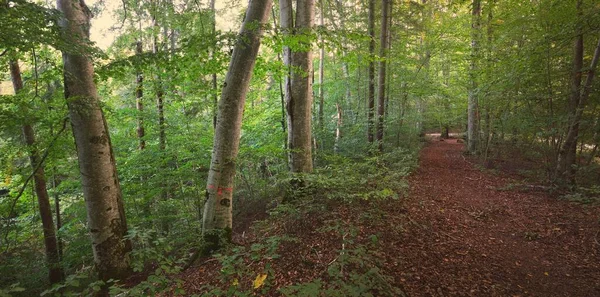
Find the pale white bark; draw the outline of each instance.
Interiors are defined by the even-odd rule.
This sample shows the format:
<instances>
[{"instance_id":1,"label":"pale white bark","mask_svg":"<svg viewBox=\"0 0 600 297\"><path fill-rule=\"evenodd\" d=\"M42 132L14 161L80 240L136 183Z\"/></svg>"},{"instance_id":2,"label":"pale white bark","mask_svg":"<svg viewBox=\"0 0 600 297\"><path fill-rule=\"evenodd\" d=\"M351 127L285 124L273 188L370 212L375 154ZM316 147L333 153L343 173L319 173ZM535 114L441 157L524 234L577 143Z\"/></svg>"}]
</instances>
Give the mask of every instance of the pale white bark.
<instances>
[{"instance_id":1,"label":"pale white bark","mask_svg":"<svg viewBox=\"0 0 600 297\"><path fill-rule=\"evenodd\" d=\"M312 102L313 98L312 91L312 76L313 71L312 60L312 53L310 49L303 51L292 51L287 47L284 51L284 62L288 69L289 76L286 80L286 85L285 89L288 126L289 165L292 172L312 172L313 168L311 134ZM292 30L297 34L305 34L311 32L314 22L314 0L297 0L296 5L296 13L295 24L292 24L292 9L290 0L280 0L281 12L281 25L285 34L290 34ZM303 46L310 47L310 43Z\"/></svg>"},{"instance_id":2,"label":"pale white bark","mask_svg":"<svg viewBox=\"0 0 600 297\"><path fill-rule=\"evenodd\" d=\"M86 206L95 264L102 280L126 278L130 271L130 260L128 254L131 250L131 243L125 239L127 227L118 177L107 124L99 103L99 98L94 80L94 69L86 49L89 40L90 12L82 0L57 0L57 7L65 15L60 23L65 37L70 44L74 45L72 50L63 52L65 90L71 123L77 149L81 179Z\"/></svg>"},{"instance_id":3,"label":"pale white bark","mask_svg":"<svg viewBox=\"0 0 600 297\"><path fill-rule=\"evenodd\" d=\"M319 38L321 42L321 46L319 50L319 68L318 70L319 76L318 80L319 84L318 95L319 93L319 108L318 112L319 124L319 128L323 130L324 124L324 85L323 87L324 79L324 63L325 53L323 41L324 41L322 34ZM322 29L324 25L324 16L323 1L325 0L320 0L320 8L319 25Z\"/></svg>"},{"instance_id":4,"label":"pale white bark","mask_svg":"<svg viewBox=\"0 0 600 297\"><path fill-rule=\"evenodd\" d=\"M245 19L235 45L223 87L218 107L218 113L211 162L206 191L207 195L203 213L203 234L212 246L211 248L218 248L221 235L217 232L224 232L225 240L230 240L232 225L232 203L237 154L239 150L240 133L244 106L248 89L260 43L263 28L267 21L273 0L251 0L249 4Z\"/></svg>"}]
</instances>

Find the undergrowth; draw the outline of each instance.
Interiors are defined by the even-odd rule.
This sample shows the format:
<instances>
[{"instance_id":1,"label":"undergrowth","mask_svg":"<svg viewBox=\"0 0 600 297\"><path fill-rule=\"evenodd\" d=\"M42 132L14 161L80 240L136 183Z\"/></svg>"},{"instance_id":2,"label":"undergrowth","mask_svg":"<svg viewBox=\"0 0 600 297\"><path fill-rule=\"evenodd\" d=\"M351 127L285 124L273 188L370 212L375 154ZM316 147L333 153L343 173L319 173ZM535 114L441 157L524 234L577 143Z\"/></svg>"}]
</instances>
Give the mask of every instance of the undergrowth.
<instances>
[{"instance_id":1,"label":"undergrowth","mask_svg":"<svg viewBox=\"0 0 600 297\"><path fill-rule=\"evenodd\" d=\"M399 198L406 190L408 185L405 178L416 165L417 158L416 151L398 149L390 153L359 159L353 159L336 155L327 156L323 158L326 165L309 175L302 176L307 186L298 188L286 187L286 195L293 195L292 203L282 203L271 209L269 218L254 225L255 242L247 246L232 247L215 256L219 264L219 276L216 281L202 286L202 293L194 296L270 296L274 295L293 296L403 296L402 290L394 285L393 279L382 272L383 263L376 254L379 238L377 234L369 234L358 226L364 213L357 214L346 214L348 209L360 212L381 202ZM282 271L289 259L282 258L282 253L289 257L301 257L301 266L305 266L309 275L299 275L298 279L304 280L292 284L280 283L288 271ZM318 247L305 247L316 238ZM336 242L335 248L325 247L328 242ZM290 185L290 177L284 185Z\"/></svg>"},{"instance_id":2,"label":"undergrowth","mask_svg":"<svg viewBox=\"0 0 600 297\"><path fill-rule=\"evenodd\" d=\"M417 150L398 149L391 152L362 158L352 158L335 155L320 156L322 166L312 174L303 175L305 187L291 187L291 180L298 176L274 176L273 180L280 181L269 186L264 183L262 192L266 194L285 192L292 202L284 203L278 200L271 204L268 218L253 224L249 241L230 245L208 259L202 259L203 264L214 270L195 292L186 292L185 277L181 272L193 250L202 244L196 238L191 227L188 234L178 233L178 240L170 239L159 232L133 228L128 235L136 247L132 253L133 267L140 279L126 284L113 281L105 283L94 279L93 270L89 267L69 276L65 282L43 292L43 296L92 296L104 289L112 296L145 296L158 294L181 296L269 296L273 295L294 296L402 296L402 290L393 284L393 280L382 272L383 264L375 252L379 243L379 234L369 234L357 225L371 223L362 219L377 203L401 198L408 185L405 178L417 164ZM299 256L296 252L303 255L302 265L307 275L296 277L285 276L287 259L282 257ZM19 288L15 285L1 291L3 296L18 292ZM322 241L318 246L309 248L304 245L313 240ZM273 198L265 196L254 198L267 200ZM303 254L298 250L308 248L307 252ZM194 244L180 244L186 240ZM288 283L281 283L280 279L287 279ZM371 216L376 219L385 219L380 216ZM331 247L326 245L331 242L336 243ZM242 194L248 189L240 189Z\"/></svg>"}]
</instances>

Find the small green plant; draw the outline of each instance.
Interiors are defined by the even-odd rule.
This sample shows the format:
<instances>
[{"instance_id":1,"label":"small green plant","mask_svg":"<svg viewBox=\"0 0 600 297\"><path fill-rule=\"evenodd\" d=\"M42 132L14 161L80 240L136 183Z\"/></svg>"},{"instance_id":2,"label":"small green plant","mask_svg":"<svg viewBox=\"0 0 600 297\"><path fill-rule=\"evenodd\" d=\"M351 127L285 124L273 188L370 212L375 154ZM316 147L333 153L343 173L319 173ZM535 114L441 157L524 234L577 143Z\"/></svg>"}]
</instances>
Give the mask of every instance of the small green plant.
<instances>
[{"instance_id":1,"label":"small green plant","mask_svg":"<svg viewBox=\"0 0 600 297\"><path fill-rule=\"evenodd\" d=\"M15 293L24 292L25 290L25 289L19 286L19 283L15 283L6 288L0 288L0 297L9 297L13 295L10 293Z\"/></svg>"},{"instance_id":2,"label":"small green plant","mask_svg":"<svg viewBox=\"0 0 600 297\"><path fill-rule=\"evenodd\" d=\"M200 296L253 296L258 292L265 295L271 288L270 278L275 274L269 262L280 257L277 251L281 243L285 241L295 241L296 239L286 236L272 236L253 244L249 247L234 247L227 251L221 254L216 254L215 258L220 262L221 266L219 277L219 284L215 285L207 285L203 288L206 292ZM265 263L257 269L251 266L255 263Z\"/></svg>"},{"instance_id":3,"label":"small green plant","mask_svg":"<svg viewBox=\"0 0 600 297\"><path fill-rule=\"evenodd\" d=\"M366 244L357 242L358 228L351 226L347 228L343 227L339 224L334 224L319 230L322 232L328 232L334 230L341 232L342 238L342 247L338 251L338 256L328 265L326 275L308 282L288 286L280 289L279 292L285 296L298 296L302 297L315 296L331 297L360 296L405 296L404 292L399 288L393 285L393 279L383 274L379 268L380 264L369 252L378 245L379 239L375 234L368 237L370 239Z\"/></svg>"},{"instance_id":4,"label":"small green plant","mask_svg":"<svg viewBox=\"0 0 600 297\"><path fill-rule=\"evenodd\" d=\"M59 284L56 284L49 289L42 292L40 296L90 296L101 290L105 283L101 281L94 281L94 274L91 267L84 267L83 269L74 274L68 275L65 281Z\"/></svg>"}]
</instances>

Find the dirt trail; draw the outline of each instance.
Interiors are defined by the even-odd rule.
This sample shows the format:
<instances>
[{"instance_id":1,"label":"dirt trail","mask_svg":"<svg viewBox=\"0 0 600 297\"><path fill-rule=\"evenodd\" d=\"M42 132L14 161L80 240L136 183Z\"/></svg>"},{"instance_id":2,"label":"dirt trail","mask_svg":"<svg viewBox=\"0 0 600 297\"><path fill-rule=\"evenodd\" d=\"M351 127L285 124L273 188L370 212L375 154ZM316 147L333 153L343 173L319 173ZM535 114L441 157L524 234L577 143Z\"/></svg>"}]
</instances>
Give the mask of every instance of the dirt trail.
<instances>
[{"instance_id":1,"label":"dirt trail","mask_svg":"<svg viewBox=\"0 0 600 297\"><path fill-rule=\"evenodd\" d=\"M478 169L462 154L463 146L454 139L444 141L434 141L422 151L419 170L410 178L411 190L401 209L389 212L389 220L404 230L392 234L386 241L388 272L395 275L397 280L411 296L600 296L600 207L575 204L550 197L545 193L523 192L510 189L510 185L519 182L501 174L486 173Z\"/></svg>"}]
</instances>

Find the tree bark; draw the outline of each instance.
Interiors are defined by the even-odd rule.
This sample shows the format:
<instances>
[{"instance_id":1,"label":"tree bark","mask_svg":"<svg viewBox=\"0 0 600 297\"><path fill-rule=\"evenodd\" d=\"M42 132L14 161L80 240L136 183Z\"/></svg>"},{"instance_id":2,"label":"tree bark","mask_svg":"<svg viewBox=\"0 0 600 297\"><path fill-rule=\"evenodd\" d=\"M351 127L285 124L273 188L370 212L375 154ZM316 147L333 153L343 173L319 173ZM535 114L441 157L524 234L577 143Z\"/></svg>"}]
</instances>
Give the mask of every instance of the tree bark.
<instances>
[{"instance_id":1,"label":"tree bark","mask_svg":"<svg viewBox=\"0 0 600 297\"><path fill-rule=\"evenodd\" d=\"M88 223L96 268L101 280L123 279L130 274L130 260L131 242L124 237L127 233L127 226L121 191L107 124L99 103L99 98L94 80L94 70L89 55L86 51L89 35L91 13L82 0L57 0L57 7L65 15L60 23L66 40L75 49L63 52L65 91L78 156L82 187L86 204Z\"/></svg>"},{"instance_id":2,"label":"tree bark","mask_svg":"<svg viewBox=\"0 0 600 297\"><path fill-rule=\"evenodd\" d=\"M225 79L218 108L218 115L211 162L206 191L206 200L203 213L203 226L202 233L207 243L205 251L211 252L220 248L224 241L231 241L232 217L232 203L237 154L239 150L240 133L244 106L248 89L260 43L263 28L267 21L273 0L251 0L233 52L228 72Z\"/></svg>"},{"instance_id":3,"label":"tree bark","mask_svg":"<svg viewBox=\"0 0 600 297\"><path fill-rule=\"evenodd\" d=\"M336 102L336 128L335 133L334 148L334 152L337 153L339 152L339 146L341 138L341 129L343 122L343 110L340 102Z\"/></svg>"},{"instance_id":4,"label":"tree bark","mask_svg":"<svg viewBox=\"0 0 600 297\"><path fill-rule=\"evenodd\" d=\"M581 25L577 23L576 28L576 36L574 44L573 61L573 67L571 75L570 94L568 109L569 115L567 132L564 141L560 147L557 159L557 166L555 174L555 182L563 184L565 183L574 184L574 169L576 153L577 139L579 127L579 121L576 121L577 110L579 106L581 97L581 89L584 47L584 40ZM576 4L577 8L577 21L580 23L582 0L578 0Z\"/></svg>"},{"instance_id":5,"label":"tree bark","mask_svg":"<svg viewBox=\"0 0 600 297\"><path fill-rule=\"evenodd\" d=\"M479 46L480 25L481 5L481 0L473 0L472 5L471 54L470 69L469 74L470 84L468 98L468 112L467 135L468 140L467 143L467 149L469 153L476 154L479 148L479 125L478 121L479 113L477 90L478 86L476 77L476 73L478 68Z\"/></svg>"},{"instance_id":6,"label":"tree bark","mask_svg":"<svg viewBox=\"0 0 600 297\"><path fill-rule=\"evenodd\" d=\"M377 136L378 148L380 152L383 152L384 119L385 109L386 78L386 68L387 64L386 57L388 42L388 18L389 0L382 0L382 15L381 19L380 46L380 57L378 83L378 108L377 113L378 117L377 128Z\"/></svg>"},{"instance_id":7,"label":"tree bark","mask_svg":"<svg viewBox=\"0 0 600 297\"><path fill-rule=\"evenodd\" d=\"M375 125L374 121L375 103L375 68L374 64L375 46L375 33L374 29L375 17L375 0L369 0L368 17L368 33L370 38L369 41L369 53L368 80L368 110L367 121L368 139L369 143L374 143L374 133Z\"/></svg>"},{"instance_id":8,"label":"tree bark","mask_svg":"<svg viewBox=\"0 0 600 297\"><path fill-rule=\"evenodd\" d=\"M213 108L213 128L216 129L217 115L218 100L217 87L217 73L213 73L211 76L213 92L212 94ZM212 14L212 33L214 40L213 44L213 48L211 52L211 56L214 60L215 56L215 53L217 45L216 34L216 17L215 0L211 0L209 3L209 8Z\"/></svg>"},{"instance_id":9,"label":"tree bark","mask_svg":"<svg viewBox=\"0 0 600 297\"><path fill-rule=\"evenodd\" d=\"M287 136L287 122L286 117L285 98L286 100L283 84L281 80L278 81L279 88L281 112L281 122L282 132ZM274 6L271 10L272 14L274 27L274 32L277 36L279 34L278 29L276 16ZM283 144L286 151L288 147L287 138L286 136ZM283 62L281 55L281 53L277 53L277 57L278 61ZM284 77L287 79L287 75ZM285 47L284 50L285 52Z\"/></svg>"},{"instance_id":10,"label":"tree bark","mask_svg":"<svg viewBox=\"0 0 600 297\"><path fill-rule=\"evenodd\" d=\"M59 194L57 190L56 176L55 172L55 168L53 168L52 186L54 193L54 204L56 220L56 229L57 231L61 229L62 228L62 224L60 208L60 199ZM63 257L63 242L61 236L58 234L56 234L57 245L58 251L59 261L63 262L62 261Z\"/></svg>"},{"instance_id":11,"label":"tree bark","mask_svg":"<svg viewBox=\"0 0 600 297\"><path fill-rule=\"evenodd\" d=\"M600 39L598 42L589 68L587 77L582 91L580 90L582 81L583 55L583 35L579 34L575 42L574 63L574 67L572 76L571 95L570 105L571 111L571 115L567 134L559 152L557 166L557 179L568 182L574 185L576 157L576 151L579 134L579 128L581 119L590 94L595 74L595 70L598 64L600 57Z\"/></svg>"},{"instance_id":12,"label":"tree bark","mask_svg":"<svg viewBox=\"0 0 600 297\"><path fill-rule=\"evenodd\" d=\"M311 135L312 101L312 55L310 42L302 42L301 46L307 49L292 51L288 46L284 51L284 62L288 69L289 76L286 80L286 105L288 125L289 166L292 173L305 173L312 172L313 168ZM281 25L284 30L284 34L292 34L297 35L308 34L312 30L314 19L314 0L297 0L296 7L295 23L293 23L291 0L280 0L281 12Z\"/></svg>"},{"instance_id":13,"label":"tree bark","mask_svg":"<svg viewBox=\"0 0 600 297\"><path fill-rule=\"evenodd\" d=\"M36 147L35 133L31 124L25 123L22 128L25 141L30 151L29 155L31 168L34 170L33 175L40 216L42 223L46 258L49 268L49 279L51 284L62 282L64 279L64 275L60 260L60 256L58 248L57 239L51 211L50 201L46 186L46 178L43 165L39 165L41 159L38 151ZM15 94L18 94L23 88L23 83L18 62L16 59L10 61L10 69L11 77Z\"/></svg>"},{"instance_id":14,"label":"tree bark","mask_svg":"<svg viewBox=\"0 0 600 297\"><path fill-rule=\"evenodd\" d=\"M159 150L164 151L166 147L165 119L164 114L164 89L163 85L162 80L159 73L161 72L157 66L157 73L155 77L156 81L155 83L156 101L158 115L159 137ZM159 51L158 46L158 37L155 35L159 33L155 32L153 38L153 54L157 56ZM156 31L160 31L160 27L156 19L156 16L153 16L153 25Z\"/></svg>"},{"instance_id":15,"label":"tree bark","mask_svg":"<svg viewBox=\"0 0 600 297\"><path fill-rule=\"evenodd\" d=\"M324 126L324 85L323 87L324 79L324 60L325 56L324 43L323 45L324 40L322 35L319 36L321 43L319 51L319 68L318 72L319 74L319 86L318 90L319 100L319 108L318 112L319 126L319 130L323 130ZM319 25L322 29L324 25L324 13L323 0L319 0L320 8Z\"/></svg>"},{"instance_id":16,"label":"tree bark","mask_svg":"<svg viewBox=\"0 0 600 297\"><path fill-rule=\"evenodd\" d=\"M139 149L144 151L146 143L144 139L145 133L143 121L143 76L138 64L138 69L136 75L136 108L138 112L137 127L137 135L139 143ZM136 54L141 60L142 50L142 41L137 41L136 44ZM142 63L139 60L138 63Z\"/></svg>"}]
</instances>

